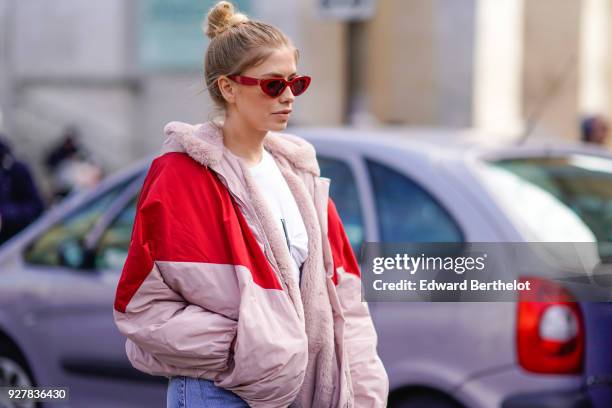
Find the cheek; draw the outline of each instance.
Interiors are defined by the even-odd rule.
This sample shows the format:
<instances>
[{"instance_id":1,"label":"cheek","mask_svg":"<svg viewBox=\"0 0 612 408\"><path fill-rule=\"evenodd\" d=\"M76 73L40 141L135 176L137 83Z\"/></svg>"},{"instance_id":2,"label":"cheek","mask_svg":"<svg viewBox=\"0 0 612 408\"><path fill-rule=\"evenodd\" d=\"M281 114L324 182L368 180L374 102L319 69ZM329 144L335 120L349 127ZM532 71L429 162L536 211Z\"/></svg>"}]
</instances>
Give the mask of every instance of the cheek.
<instances>
[{"instance_id":1,"label":"cheek","mask_svg":"<svg viewBox=\"0 0 612 408\"><path fill-rule=\"evenodd\" d=\"M250 122L257 123L267 122L275 118L270 114L274 111L276 101L272 98L266 95L258 88L253 87L247 92L243 92L238 99L237 103L239 112L246 117L247 117Z\"/></svg>"},{"instance_id":2,"label":"cheek","mask_svg":"<svg viewBox=\"0 0 612 408\"><path fill-rule=\"evenodd\" d=\"M259 90L257 94L252 96L249 101L250 103L250 111L260 117L264 117L268 116L273 110L274 104L274 100Z\"/></svg>"}]
</instances>

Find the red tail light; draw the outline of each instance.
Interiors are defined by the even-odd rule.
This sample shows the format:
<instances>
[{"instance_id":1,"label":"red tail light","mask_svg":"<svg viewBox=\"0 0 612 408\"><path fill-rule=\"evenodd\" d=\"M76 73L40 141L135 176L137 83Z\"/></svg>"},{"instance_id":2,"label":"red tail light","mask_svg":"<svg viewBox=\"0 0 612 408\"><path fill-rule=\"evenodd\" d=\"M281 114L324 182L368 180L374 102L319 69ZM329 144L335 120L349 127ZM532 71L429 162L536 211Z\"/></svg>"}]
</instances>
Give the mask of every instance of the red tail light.
<instances>
[{"instance_id":1,"label":"red tail light","mask_svg":"<svg viewBox=\"0 0 612 408\"><path fill-rule=\"evenodd\" d=\"M530 281L531 290L520 291L517 307L517 353L520 366L527 371L538 373L565 374L580 373L583 369L585 336L583 318L579 305L570 293L562 286L549 280L529 277L520 279L521 282Z\"/></svg>"}]
</instances>

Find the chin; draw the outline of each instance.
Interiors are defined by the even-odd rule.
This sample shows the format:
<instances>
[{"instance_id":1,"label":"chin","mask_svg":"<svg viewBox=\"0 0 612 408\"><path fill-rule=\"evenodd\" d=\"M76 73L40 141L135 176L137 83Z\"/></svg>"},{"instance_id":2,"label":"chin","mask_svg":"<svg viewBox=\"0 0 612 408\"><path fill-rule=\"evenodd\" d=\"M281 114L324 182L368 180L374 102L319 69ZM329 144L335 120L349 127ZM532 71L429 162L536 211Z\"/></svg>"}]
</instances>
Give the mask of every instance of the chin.
<instances>
[{"instance_id":1,"label":"chin","mask_svg":"<svg viewBox=\"0 0 612 408\"><path fill-rule=\"evenodd\" d=\"M288 122L275 122L277 123L272 123L270 127L270 130L275 131L280 131L286 129L287 125Z\"/></svg>"}]
</instances>

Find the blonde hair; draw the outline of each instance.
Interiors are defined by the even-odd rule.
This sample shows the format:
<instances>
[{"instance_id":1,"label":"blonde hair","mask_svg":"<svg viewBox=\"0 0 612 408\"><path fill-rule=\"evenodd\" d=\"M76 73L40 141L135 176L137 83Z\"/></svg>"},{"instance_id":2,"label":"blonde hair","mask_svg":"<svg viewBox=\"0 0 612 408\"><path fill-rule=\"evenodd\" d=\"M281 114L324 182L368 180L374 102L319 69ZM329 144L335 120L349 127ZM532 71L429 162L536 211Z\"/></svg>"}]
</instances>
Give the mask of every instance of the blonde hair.
<instances>
[{"instance_id":1,"label":"blonde hair","mask_svg":"<svg viewBox=\"0 0 612 408\"><path fill-rule=\"evenodd\" d=\"M277 28L271 25L258 21L249 19L245 14L235 11L234 6L228 1L220 1L211 8L202 24L202 30L210 39L204 62L204 79L210 95L217 108L223 112L226 106L226 102L221 93L217 83L218 78L222 75L240 74L247 69L257 65L265 60L274 50L284 47L292 48L295 53L296 63L299 58L299 52L288 37Z\"/></svg>"}]
</instances>

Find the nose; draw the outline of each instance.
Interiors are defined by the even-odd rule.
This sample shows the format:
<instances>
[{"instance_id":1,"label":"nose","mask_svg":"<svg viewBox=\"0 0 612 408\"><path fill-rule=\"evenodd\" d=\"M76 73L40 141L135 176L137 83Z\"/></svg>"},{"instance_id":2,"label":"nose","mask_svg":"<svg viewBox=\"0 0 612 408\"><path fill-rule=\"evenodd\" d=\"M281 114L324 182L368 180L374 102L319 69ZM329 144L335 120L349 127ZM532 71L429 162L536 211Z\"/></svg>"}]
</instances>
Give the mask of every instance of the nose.
<instances>
[{"instance_id":1,"label":"nose","mask_svg":"<svg viewBox=\"0 0 612 408\"><path fill-rule=\"evenodd\" d=\"M293 102L295 98L289 86L287 86L283 91L279 97L279 102L283 103L288 102Z\"/></svg>"}]
</instances>

